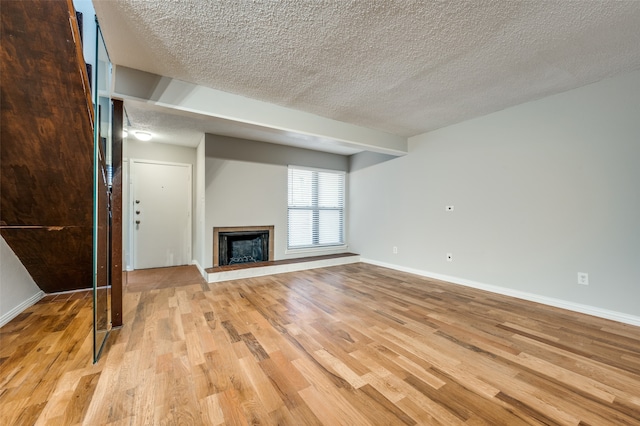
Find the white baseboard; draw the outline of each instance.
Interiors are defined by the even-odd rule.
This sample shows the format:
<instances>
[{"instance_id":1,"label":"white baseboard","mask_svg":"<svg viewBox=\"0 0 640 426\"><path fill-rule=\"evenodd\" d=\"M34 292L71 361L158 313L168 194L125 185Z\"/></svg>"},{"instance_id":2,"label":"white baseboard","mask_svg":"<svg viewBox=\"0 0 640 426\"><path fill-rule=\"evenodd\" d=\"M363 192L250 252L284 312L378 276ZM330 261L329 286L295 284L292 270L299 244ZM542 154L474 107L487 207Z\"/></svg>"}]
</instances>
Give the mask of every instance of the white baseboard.
<instances>
[{"instance_id":1,"label":"white baseboard","mask_svg":"<svg viewBox=\"0 0 640 426\"><path fill-rule=\"evenodd\" d=\"M208 278L208 274L205 270L199 263L197 260L193 259L192 258L191 264L196 266L203 277L206 281Z\"/></svg>"},{"instance_id":2,"label":"white baseboard","mask_svg":"<svg viewBox=\"0 0 640 426\"><path fill-rule=\"evenodd\" d=\"M640 326L640 317L624 313L604 309L588 305L585 305L563 300L507 288L478 282L461 278L431 272L397 265L365 258L361 258L362 262L430 278L448 282L495 293L542 304L615 321L636 326Z\"/></svg>"},{"instance_id":3,"label":"white baseboard","mask_svg":"<svg viewBox=\"0 0 640 426\"><path fill-rule=\"evenodd\" d=\"M12 309L0 317L0 327L4 326L21 313L28 308L36 303L46 295L42 290L38 292Z\"/></svg>"},{"instance_id":4,"label":"white baseboard","mask_svg":"<svg viewBox=\"0 0 640 426\"><path fill-rule=\"evenodd\" d=\"M284 273L347 264L352 263L356 263L360 261L360 255L354 255L335 258L305 261L284 264L233 270L212 273L208 274L207 281L210 283L240 279L250 278L268 275Z\"/></svg>"}]
</instances>

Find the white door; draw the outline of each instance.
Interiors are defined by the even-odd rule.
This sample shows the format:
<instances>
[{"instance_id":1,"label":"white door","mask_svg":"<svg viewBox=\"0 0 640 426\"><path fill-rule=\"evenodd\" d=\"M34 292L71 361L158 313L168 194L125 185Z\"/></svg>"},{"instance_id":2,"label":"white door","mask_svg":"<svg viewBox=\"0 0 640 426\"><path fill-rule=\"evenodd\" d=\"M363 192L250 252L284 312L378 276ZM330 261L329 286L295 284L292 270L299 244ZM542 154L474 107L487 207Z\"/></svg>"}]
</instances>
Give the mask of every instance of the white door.
<instances>
[{"instance_id":1,"label":"white door","mask_svg":"<svg viewBox=\"0 0 640 426\"><path fill-rule=\"evenodd\" d=\"M189 264L191 259L191 165L162 163L132 160L132 170L133 196L130 203L132 221L134 269L174 266Z\"/></svg>"}]
</instances>

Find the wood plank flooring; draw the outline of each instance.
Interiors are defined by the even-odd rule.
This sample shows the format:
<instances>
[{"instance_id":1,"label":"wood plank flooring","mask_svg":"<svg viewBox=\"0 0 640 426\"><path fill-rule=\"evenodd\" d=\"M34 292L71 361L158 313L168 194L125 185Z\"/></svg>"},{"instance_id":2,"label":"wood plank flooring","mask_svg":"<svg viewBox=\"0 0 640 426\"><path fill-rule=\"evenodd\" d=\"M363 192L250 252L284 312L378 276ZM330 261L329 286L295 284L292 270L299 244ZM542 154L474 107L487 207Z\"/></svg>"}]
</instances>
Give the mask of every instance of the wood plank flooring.
<instances>
[{"instance_id":1,"label":"wood plank flooring","mask_svg":"<svg viewBox=\"0 0 640 426\"><path fill-rule=\"evenodd\" d=\"M640 328L441 282L362 263L346 265L207 285L194 268L137 271L127 275L124 299L124 328L114 331L98 365L91 364L91 299L80 294L46 298L0 329L0 425L103 425L225 425L418 425L640 425Z\"/></svg>"}]
</instances>

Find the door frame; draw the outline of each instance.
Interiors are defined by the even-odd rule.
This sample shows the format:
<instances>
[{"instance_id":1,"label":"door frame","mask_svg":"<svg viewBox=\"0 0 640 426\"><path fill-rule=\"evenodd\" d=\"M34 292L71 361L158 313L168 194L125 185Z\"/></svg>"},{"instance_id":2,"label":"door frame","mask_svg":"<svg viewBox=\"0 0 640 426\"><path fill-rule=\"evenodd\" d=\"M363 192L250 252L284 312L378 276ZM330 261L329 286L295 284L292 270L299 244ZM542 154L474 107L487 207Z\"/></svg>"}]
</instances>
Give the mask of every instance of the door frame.
<instances>
[{"instance_id":1,"label":"door frame","mask_svg":"<svg viewBox=\"0 0 640 426\"><path fill-rule=\"evenodd\" d=\"M187 257L189 264L192 264L193 252L192 242L193 222L193 165L189 163L183 163L129 158L129 190L127 203L129 230L128 240L130 260L130 270L134 270L136 262L135 243L134 233L135 231L135 216L133 212L135 209L134 205L136 182L136 174L135 167L136 163L185 167L188 169L189 190L187 194L188 211L187 250L188 250Z\"/></svg>"},{"instance_id":2,"label":"door frame","mask_svg":"<svg viewBox=\"0 0 640 426\"><path fill-rule=\"evenodd\" d=\"M133 220L131 216L131 209L128 207L132 196L132 188L133 188L130 170L130 159L123 159L123 168L122 172L123 180L123 203L122 207L123 223L123 260L124 270L128 272L133 270L133 264L131 256L131 252L133 248L133 238L131 230L131 224Z\"/></svg>"}]
</instances>

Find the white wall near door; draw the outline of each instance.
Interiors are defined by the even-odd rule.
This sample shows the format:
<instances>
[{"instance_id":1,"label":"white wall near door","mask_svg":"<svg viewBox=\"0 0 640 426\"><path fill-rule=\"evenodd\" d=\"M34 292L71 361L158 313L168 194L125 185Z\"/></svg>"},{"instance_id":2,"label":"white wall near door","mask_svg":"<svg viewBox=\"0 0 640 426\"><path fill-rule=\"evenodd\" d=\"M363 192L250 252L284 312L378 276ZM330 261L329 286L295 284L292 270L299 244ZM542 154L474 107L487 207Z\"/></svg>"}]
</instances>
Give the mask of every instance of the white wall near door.
<instances>
[{"instance_id":1,"label":"white wall near door","mask_svg":"<svg viewBox=\"0 0 640 426\"><path fill-rule=\"evenodd\" d=\"M0 235L0 327L2 327L30 306L34 304L44 296L44 293L36 284L20 260L6 242Z\"/></svg>"}]
</instances>

